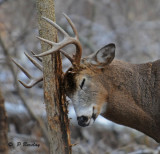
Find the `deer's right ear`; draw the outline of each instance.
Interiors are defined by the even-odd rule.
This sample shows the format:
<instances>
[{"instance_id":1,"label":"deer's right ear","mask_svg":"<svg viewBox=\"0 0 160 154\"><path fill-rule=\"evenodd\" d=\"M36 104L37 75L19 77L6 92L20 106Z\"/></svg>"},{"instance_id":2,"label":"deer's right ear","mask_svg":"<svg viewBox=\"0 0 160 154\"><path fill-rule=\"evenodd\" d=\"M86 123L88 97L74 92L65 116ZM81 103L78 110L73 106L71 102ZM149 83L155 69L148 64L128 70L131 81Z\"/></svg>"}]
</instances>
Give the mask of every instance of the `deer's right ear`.
<instances>
[{"instance_id":1,"label":"deer's right ear","mask_svg":"<svg viewBox=\"0 0 160 154\"><path fill-rule=\"evenodd\" d=\"M111 43L112 44L109 44L103 47L95 53L91 55L86 58L86 61L91 64L100 67L98 68L102 68L107 65L111 63L115 56L115 44Z\"/></svg>"}]
</instances>

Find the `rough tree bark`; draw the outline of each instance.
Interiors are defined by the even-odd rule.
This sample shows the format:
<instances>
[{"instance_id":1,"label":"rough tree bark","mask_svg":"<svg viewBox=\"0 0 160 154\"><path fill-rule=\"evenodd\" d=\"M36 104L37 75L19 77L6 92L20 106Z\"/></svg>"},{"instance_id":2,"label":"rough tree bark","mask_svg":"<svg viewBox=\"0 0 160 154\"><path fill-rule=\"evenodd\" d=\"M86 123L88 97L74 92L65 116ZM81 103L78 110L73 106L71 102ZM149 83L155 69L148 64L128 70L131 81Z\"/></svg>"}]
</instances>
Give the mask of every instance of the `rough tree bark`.
<instances>
[{"instance_id":1,"label":"rough tree bark","mask_svg":"<svg viewBox=\"0 0 160 154\"><path fill-rule=\"evenodd\" d=\"M8 154L8 143L7 134L8 130L7 121L7 117L4 105L4 101L1 91L0 92L0 153L7 154Z\"/></svg>"},{"instance_id":2,"label":"rough tree bark","mask_svg":"<svg viewBox=\"0 0 160 154\"><path fill-rule=\"evenodd\" d=\"M69 122L67 114L67 106L65 103L65 96L63 91L62 82L62 69L61 58L59 53L57 53L52 55L46 56L43 59L43 63L44 71L43 69L44 77L44 96L46 108L48 123L48 128L50 140L50 153L53 154L70 154L71 152L70 135L69 126ZM38 17L39 33L40 37L46 38L46 39L57 42L57 32L55 28L54 28L40 17L44 16L54 21L55 21L55 19L54 0L37 0L37 9ZM50 48L50 45L49 45L45 43L41 42L41 47L43 52Z\"/></svg>"}]
</instances>

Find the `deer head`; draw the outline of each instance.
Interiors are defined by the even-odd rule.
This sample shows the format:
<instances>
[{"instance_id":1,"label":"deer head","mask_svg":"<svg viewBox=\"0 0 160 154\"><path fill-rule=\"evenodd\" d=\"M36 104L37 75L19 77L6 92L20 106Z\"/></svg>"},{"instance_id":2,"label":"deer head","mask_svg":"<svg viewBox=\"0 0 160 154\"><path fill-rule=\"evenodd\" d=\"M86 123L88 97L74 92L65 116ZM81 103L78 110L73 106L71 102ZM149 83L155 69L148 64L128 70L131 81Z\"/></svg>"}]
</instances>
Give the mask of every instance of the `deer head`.
<instances>
[{"instance_id":1,"label":"deer head","mask_svg":"<svg viewBox=\"0 0 160 154\"><path fill-rule=\"evenodd\" d=\"M99 75L103 73L103 68L110 64L114 58L115 52L115 45L113 44L108 44L93 54L89 56L82 59L81 58L80 64L75 67L69 68L69 70L65 73L64 80L64 85L66 93L66 94L72 101L75 111L77 115L78 124L81 126L87 126L92 124L95 120L99 114L105 110L107 101L107 92L102 83Z\"/></svg>"},{"instance_id":2,"label":"deer head","mask_svg":"<svg viewBox=\"0 0 160 154\"><path fill-rule=\"evenodd\" d=\"M37 36L37 38L51 45L52 47L51 49L36 56L32 51L32 54L40 61L41 61L40 57L46 56L55 52L60 52L70 60L72 67L68 69L64 76L64 86L66 94L72 101L77 116L78 124L81 126L87 126L92 124L100 113L101 113L106 106L107 96L107 92L103 86L103 85L99 79L98 81L98 77L97 73L102 71L104 67L110 64L114 58L115 54L115 44L109 44L105 46L93 54L89 56L82 59L82 47L80 43L78 33L72 21L68 16L64 14L64 15L71 26L76 37L72 37L66 32L58 25L56 23L45 17L41 17L57 29L64 35L64 39L60 42L56 43L45 39ZM27 88L31 88L33 86L37 83L43 80L42 75L39 79L34 79L24 68L14 61L14 62L31 80L29 84L25 84L21 80L20 83ZM76 54L72 57L61 49L69 44L74 44L76 47ZM36 65L42 71L42 66L37 63L33 58L26 54L26 55L34 65Z\"/></svg>"}]
</instances>

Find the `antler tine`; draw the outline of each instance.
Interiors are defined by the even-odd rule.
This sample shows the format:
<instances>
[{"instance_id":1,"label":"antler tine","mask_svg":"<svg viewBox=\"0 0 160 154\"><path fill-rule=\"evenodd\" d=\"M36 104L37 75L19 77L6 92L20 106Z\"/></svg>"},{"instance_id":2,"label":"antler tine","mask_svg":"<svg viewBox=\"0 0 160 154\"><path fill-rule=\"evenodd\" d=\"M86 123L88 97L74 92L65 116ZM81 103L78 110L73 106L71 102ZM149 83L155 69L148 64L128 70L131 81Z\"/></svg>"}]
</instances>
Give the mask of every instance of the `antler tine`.
<instances>
[{"instance_id":1,"label":"antler tine","mask_svg":"<svg viewBox=\"0 0 160 154\"><path fill-rule=\"evenodd\" d=\"M75 35L75 38L76 36L78 40L79 38L78 32L74 24L70 18L69 19L69 15L68 17L64 12L63 14L69 23L72 28L73 31Z\"/></svg>"},{"instance_id":2,"label":"antler tine","mask_svg":"<svg viewBox=\"0 0 160 154\"><path fill-rule=\"evenodd\" d=\"M26 84L20 80L17 80L26 88L31 88L35 85L43 80L43 76L41 76L37 79L32 78L32 80L29 80L31 81L27 84Z\"/></svg>"},{"instance_id":3,"label":"antler tine","mask_svg":"<svg viewBox=\"0 0 160 154\"><path fill-rule=\"evenodd\" d=\"M14 60L14 59L11 58L12 60L22 71L30 80L31 81L27 84L23 82L20 80L18 80L24 87L29 88L33 87L33 86L43 80L43 75L42 75L38 78L36 78L32 77L28 71ZM42 71L43 69L41 65L36 62L33 58L26 53L25 54L30 61L38 68Z\"/></svg>"},{"instance_id":4,"label":"antler tine","mask_svg":"<svg viewBox=\"0 0 160 154\"><path fill-rule=\"evenodd\" d=\"M69 36L67 32L66 32L58 25L54 22L48 18L44 17L41 17L45 20L57 29L61 32L66 36Z\"/></svg>"},{"instance_id":5,"label":"antler tine","mask_svg":"<svg viewBox=\"0 0 160 154\"><path fill-rule=\"evenodd\" d=\"M42 65L41 65L34 60L30 55L25 52L24 53L29 60L40 70L43 71L43 69Z\"/></svg>"},{"instance_id":6,"label":"antler tine","mask_svg":"<svg viewBox=\"0 0 160 154\"><path fill-rule=\"evenodd\" d=\"M32 78L32 77L25 68L24 68L19 64L12 58L11 59L18 67L19 68L20 68L23 73L30 79Z\"/></svg>"},{"instance_id":7,"label":"antler tine","mask_svg":"<svg viewBox=\"0 0 160 154\"><path fill-rule=\"evenodd\" d=\"M63 14L69 23L72 28L72 29L75 34L75 36L78 41L76 46L77 48L75 58L75 60L79 65L80 61L82 54L82 47L79 41L79 37L78 32L74 24L70 18L71 17L67 16L64 12Z\"/></svg>"},{"instance_id":8,"label":"antler tine","mask_svg":"<svg viewBox=\"0 0 160 154\"><path fill-rule=\"evenodd\" d=\"M35 57L41 62L42 62L42 59L39 57ZM29 51L31 52L33 56L36 55L33 51Z\"/></svg>"},{"instance_id":9,"label":"antler tine","mask_svg":"<svg viewBox=\"0 0 160 154\"><path fill-rule=\"evenodd\" d=\"M51 45L52 46L51 49L48 50L40 54L36 55L33 56L38 57L40 57L45 56L51 54L52 54L57 51L62 52L62 54L64 54L71 62L74 66L79 65L80 63L80 61L82 53L82 47L79 40L78 35L78 33L74 25L71 20L68 16L64 14L64 15L71 26L75 34L75 37L72 37L67 34L69 33L67 33L58 25L56 23L45 17L41 17L44 19L60 31L64 34L64 39L60 42L57 43L49 41L49 40L39 37L36 38L41 39L39 40L43 41ZM69 44L74 44L76 47L76 55L75 55L73 60L67 53L63 52L63 50L59 50L66 46Z\"/></svg>"},{"instance_id":10,"label":"antler tine","mask_svg":"<svg viewBox=\"0 0 160 154\"><path fill-rule=\"evenodd\" d=\"M74 60L75 59L71 58L67 53L66 54L64 50L60 49L59 51L65 56L69 59L73 66L74 64L75 66Z\"/></svg>"},{"instance_id":11,"label":"antler tine","mask_svg":"<svg viewBox=\"0 0 160 154\"><path fill-rule=\"evenodd\" d=\"M37 36L36 37L36 38L47 43L51 45L55 45L55 42L50 41L41 37Z\"/></svg>"},{"instance_id":12,"label":"antler tine","mask_svg":"<svg viewBox=\"0 0 160 154\"><path fill-rule=\"evenodd\" d=\"M50 54L54 53L60 49L56 48L58 49L53 49L53 46L52 48L40 54L36 55L33 56L36 57L41 57L46 56Z\"/></svg>"}]
</instances>

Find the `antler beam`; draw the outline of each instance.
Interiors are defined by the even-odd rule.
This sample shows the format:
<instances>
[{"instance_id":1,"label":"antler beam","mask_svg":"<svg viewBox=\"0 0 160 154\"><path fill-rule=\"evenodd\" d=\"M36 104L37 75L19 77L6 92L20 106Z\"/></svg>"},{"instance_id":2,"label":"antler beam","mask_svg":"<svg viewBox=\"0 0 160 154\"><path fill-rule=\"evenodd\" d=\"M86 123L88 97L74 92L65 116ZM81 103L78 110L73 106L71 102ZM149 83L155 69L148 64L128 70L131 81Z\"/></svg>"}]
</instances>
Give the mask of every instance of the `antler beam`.
<instances>
[{"instance_id":1,"label":"antler beam","mask_svg":"<svg viewBox=\"0 0 160 154\"><path fill-rule=\"evenodd\" d=\"M69 34L61 28L61 27L51 20L45 17L41 17L53 26L63 34L64 34L64 38L61 42L55 43L57 42L53 42L43 38L37 36L38 39L51 45L52 47L52 48L38 55L33 55L36 57L40 57L48 55L53 53L57 51L61 52L61 53L69 59L73 66L78 66L80 63L81 58L82 54L82 46L79 40L78 32L77 31L74 24L73 23L69 17L65 14L64 15L65 17L69 23L72 28L73 31L75 35L75 37L73 37L69 36ZM66 46L70 44L72 44L76 45L76 53L73 58L69 56L70 55L66 53L62 50L61 49Z\"/></svg>"}]
</instances>

